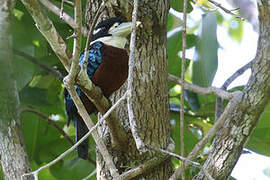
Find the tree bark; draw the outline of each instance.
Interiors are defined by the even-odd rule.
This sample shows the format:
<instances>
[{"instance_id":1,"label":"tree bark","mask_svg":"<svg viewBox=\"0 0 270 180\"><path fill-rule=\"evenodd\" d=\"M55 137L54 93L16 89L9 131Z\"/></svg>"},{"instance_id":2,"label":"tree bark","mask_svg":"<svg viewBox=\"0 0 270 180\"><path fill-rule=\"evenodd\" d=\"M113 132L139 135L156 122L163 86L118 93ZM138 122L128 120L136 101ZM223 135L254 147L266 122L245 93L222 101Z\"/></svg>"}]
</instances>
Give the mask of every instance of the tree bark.
<instances>
[{"instance_id":1,"label":"tree bark","mask_svg":"<svg viewBox=\"0 0 270 180\"><path fill-rule=\"evenodd\" d=\"M270 5L269 0L262 0L260 5L258 2L259 16L260 28L257 52L252 69L252 74L247 85L243 91L243 95L242 100L236 108L227 119L222 129L217 134L212 145L212 149L203 167L211 174L214 179L227 179L230 175L236 163L242 152L244 146L252 132L258 122L260 117L270 100ZM201 171L198 175L193 178L195 180L207 179Z\"/></svg>"},{"instance_id":2,"label":"tree bark","mask_svg":"<svg viewBox=\"0 0 270 180\"><path fill-rule=\"evenodd\" d=\"M133 84L135 91L133 102L134 112L141 138L145 144L150 144L161 148L166 149L170 141L169 105L168 93L167 46L166 30L167 28L167 17L169 6L169 1L163 0L159 1L149 0L144 1L139 1L138 16L137 20L142 21L143 27L137 30L135 58L135 80ZM137 149L130 130L127 108L127 104L123 104L115 111L126 131L128 138L127 147L123 150L117 149L111 145L110 135L107 127L105 123L100 126L99 131L113 157L120 174L145 162L156 156L153 152L140 154ZM173 170L169 159L143 174L133 179L158 179L163 180L169 178ZM132 6L121 1L113 0L107 10L107 14L111 17L116 16L124 18L129 21L131 21ZM110 176L99 153L97 153L97 175L98 179L110 179ZM94 0L88 0L86 10L86 21L91 22L98 3ZM121 97L126 90L126 84L110 98L114 102Z\"/></svg>"},{"instance_id":3,"label":"tree bark","mask_svg":"<svg viewBox=\"0 0 270 180\"><path fill-rule=\"evenodd\" d=\"M12 63L13 56L12 55L12 37L10 33L11 13L13 9L14 1L10 0L4 0L0 2L0 68L1 66L0 75L0 141L0 147L1 165L3 174L5 180L21 180L21 176L26 173L31 171L30 165L28 159L24 145L23 137L19 115L19 99L17 90L16 83L13 72ZM27 177L24 179L34 179L31 177Z\"/></svg>"}]
</instances>

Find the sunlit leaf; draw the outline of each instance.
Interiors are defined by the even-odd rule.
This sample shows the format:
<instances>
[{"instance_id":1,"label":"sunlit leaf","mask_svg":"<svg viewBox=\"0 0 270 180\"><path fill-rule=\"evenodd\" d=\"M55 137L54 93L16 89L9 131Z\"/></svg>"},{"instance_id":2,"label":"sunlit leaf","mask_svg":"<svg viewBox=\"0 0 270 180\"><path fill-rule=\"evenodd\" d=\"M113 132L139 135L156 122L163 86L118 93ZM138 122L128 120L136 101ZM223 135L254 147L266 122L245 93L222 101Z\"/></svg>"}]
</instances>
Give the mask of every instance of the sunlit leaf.
<instances>
[{"instance_id":1,"label":"sunlit leaf","mask_svg":"<svg viewBox=\"0 0 270 180\"><path fill-rule=\"evenodd\" d=\"M230 20L229 33L232 39L233 39L240 43L242 39L244 32L243 21L239 19L234 18Z\"/></svg>"}]
</instances>

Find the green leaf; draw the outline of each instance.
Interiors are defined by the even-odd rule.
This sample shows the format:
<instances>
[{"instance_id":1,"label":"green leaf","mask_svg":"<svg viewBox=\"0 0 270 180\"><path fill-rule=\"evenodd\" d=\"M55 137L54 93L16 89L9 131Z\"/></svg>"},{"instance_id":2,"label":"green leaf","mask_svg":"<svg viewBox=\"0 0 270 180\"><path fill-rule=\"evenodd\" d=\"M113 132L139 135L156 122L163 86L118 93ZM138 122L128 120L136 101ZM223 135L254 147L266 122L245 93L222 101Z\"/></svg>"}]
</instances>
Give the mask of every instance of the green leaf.
<instances>
[{"instance_id":1,"label":"green leaf","mask_svg":"<svg viewBox=\"0 0 270 180\"><path fill-rule=\"evenodd\" d=\"M167 31L169 31L173 28L174 24L174 20L175 20L173 15L169 14L168 15L168 20L167 27Z\"/></svg>"},{"instance_id":2,"label":"green leaf","mask_svg":"<svg viewBox=\"0 0 270 180\"><path fill-rule=\"evenodd\" d=\"M198 112L196 112L196 115L200 117L207 118L209 118L211 123L215 122L214 121L215 115L215 110L216 96L214 95L209 95L205 96L198 96L198 97L200 104L200 108Z\"/></svg>"},{"instance_id":3,"label":"green leaf","mask_svg":"<svg viewBox=\"0 0 270 180\"><path fill-rule=\"evenodd\" d=\"M184 94L185 100L189 103L189 107L190 106L192 111L196 112L199 111L200 107L200 103L198 97L196 93L186 90L184 90Z\"/></svg>"},{"instance_id":4,"label":"green leaf","mask_svg":"<svg viewBox=\"0 0 270 180\"><path fill-rule=\"evenodd\" d=\"M38 164L51 161L63 152L70 147L71 144L64 138L63 139L62 135L55 127L48 123L48 121L44 119L42 119L37 115L32 113L26 112L25 112L22 117L24 136L26 144L27 151L31 160L33 160ZM55 123L59 126L57 127L63 128L66 123L65 122L55 121Z\"/></svg>"},{"instance_id":5,"label":"green leaf","mask_svg":"<svg viewBox=\"0 0 270 180\"><path fill-rule=\"evenodd\" d=\"M179 53L182 49L182 32L178 32L170 38L168 40L168 63L169 73L178 76L180 76L181 70L181 58L179 57ZM187 38L187 48L191 48L191 47L195 46L198 40L197 36L196 36L192 34L188 34L186 38ZM190 65L189 64L190 60L187 60L185 64L186 68Z\"/></svg>"},{"instance_id":6,"label":"green leaf","mask_svg":"<svg viewBox=\"0 0 270 180\"><path fill-rule=\"evenodd\" d=\"M200 39L198 43L197 43L195 55L192 70L192 81L196 84L205 87L207 87L211 85L217 70L218 59L217 55L218 47L217 39L216 35L217 23L216 15L213 13L209 13L204 15L203 16L202 23L200 29Z\"/></svg>"},{"instance_id":7,"label":"green leaf","mask_svg":"<svg viewBox=\"0 0 270 180\"><path fill-rule=\"evenodd\" d=\"M27 105L27 104L31 106L46 106L50 105L48 101L47 100L47 91L46 89L36 88L35 87L33 88L26 86L28 87L23 88L21 92L19 93L20 99L22 103Z\"/></svg>"},{"instance_id":8,"label":"green leaf","mask_svg":"<svg viewBox=\"0 0 270 180\"><path fill-rule=\"evenodd\" d=\"M230 20L229 33L233 40L235 40L240 43L242 39L244 32L244 28L243 21L239 19L233 18Z\"/></svg>"},{"instance_id":9,"label":"green leaf","mask_svg":"<svg viewBox=\"0 0 270 180\"><path fill-rule=\"evenodd\" d=\"M175 142L175 152L178 154L180 154L180 121L179 113L170 112L172 113L170 113L171 121L173 121L174 122L172 126L172 137ZM184 129L185 143L185 154L189 153L193 148L196 143L198 142L198 138L189 130L188 125L192 118L190 117L185 117L185 125Z\"/></svg>"},{"instance_id":10,"label":"green leaf","mask_svg":"<svg viewBox=\"0 0 270 180\"><path fill-rule=\"evenodd\" d=\"M171 7L176 10L180 12L183 12L183 2L184 4L183 0L171 0L170 3ZM187 5L187 13L190 13L193 9L193 8L190 2L192 1L190 0L188 0Z\"/></svg>"},{"instance_id":11,"label":"green leaf","mask_svg":"<svg viewBox=\"0 0 270 180\"><path fill-rule=\"evenodd\" d=\"M270 120L269 122L270 116L270 105L269 103L263 114L259 122L255 128L251 136L246 145L247 148L252 150L258 153L268 156L270 156Z\"/></svg>"},{"instance_id":12,"label":"green leaf","mask_svg":"<svg viewBox=\"0 0 270 180\"><path fill-rule=\"evenodd\" d=\"M44 169L38 173L38 179L41 180L58 180L49 172L51 171L47 168L45 169ZM35 161L32 161L30 162L32 170L35 170L39 168L40 166L38 164L37 165ZM46 163L42 164L45 165L45 164Z\"/></svg>"},{"instance_id":13,"label":"green leaf","mask_svg":"<svg viewBox=\"0 0 270 180\"><path fill-rule=\"evenodd\" d=\"M33 63L32 63L24 58L20 56L14 56L14 72L17 85L18 91L19 91L25 87L31 80L33 75L34 75L34 67ZM33 52L33 47L31 46L25 47L23 51L29 54L32 54Z\"/></svg>"},{"instance_id":14,"label":"green leaf","mask_svg":"<svg viewBox=\"0 0 270 180\"><path fill-rule=\"evenodd\" d=\"M50 168L50 172L58 179L72 180L77 179L81 179L85 177L95 170L95 168L93 164L91 164L87 161L80 159L77 157L77 153L71 153L68 157L63 160L65 161L61 161L51 167ZM91 179L95 179L95 176L91 178Z\"/></svg>"}]
</instances>

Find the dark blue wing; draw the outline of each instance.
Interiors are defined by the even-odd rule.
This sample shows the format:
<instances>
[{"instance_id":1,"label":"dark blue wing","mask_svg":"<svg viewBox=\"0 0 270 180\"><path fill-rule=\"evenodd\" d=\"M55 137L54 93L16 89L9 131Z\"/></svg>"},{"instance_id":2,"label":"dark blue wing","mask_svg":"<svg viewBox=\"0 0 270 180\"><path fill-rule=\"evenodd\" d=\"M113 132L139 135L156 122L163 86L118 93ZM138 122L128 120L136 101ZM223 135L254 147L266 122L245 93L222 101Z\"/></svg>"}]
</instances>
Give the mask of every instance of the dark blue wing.
<instances>
[{"instance_id":1,"label":"dark blue wing","mask_svg":"<svg viewBox=\"0 0 270 180\"><path fill-rule=\"evenodd\" d=\"M87 71L89 78L91 79L94 73L97 69L101 63L102 61L102 49L103 45L102 42L98 41L94 43L90 46L89 54L88 54ZM84 53L82 53L80 57L79 62L81 64L83 63L84 55Z\"/></svg>"},{"instance_id":2,"label":"dark blue wing","mask_svg":"<svg viewBox=\"0 0 270 180\"><path fill-rule=\"evenodd\" d=\"M101 63L102 61L103 46L102 42L98 41L94 43L90 46L90 48L87 63L87 73L90 79L92 78L94 73L97 69ZM64 101L65 107L65 111L68 116L68 122L69 124L70 120L75 120L75 116L77 112L76 106L75 105L69 93L65 89L65 96ZM78 87L78 86L75 85L74 87L76 90L79 96L82 97L83 93ZM79 62L81 65L83 62L84 56L84 52L83 52L80 57Z\"/></svg>"}]
</instances>

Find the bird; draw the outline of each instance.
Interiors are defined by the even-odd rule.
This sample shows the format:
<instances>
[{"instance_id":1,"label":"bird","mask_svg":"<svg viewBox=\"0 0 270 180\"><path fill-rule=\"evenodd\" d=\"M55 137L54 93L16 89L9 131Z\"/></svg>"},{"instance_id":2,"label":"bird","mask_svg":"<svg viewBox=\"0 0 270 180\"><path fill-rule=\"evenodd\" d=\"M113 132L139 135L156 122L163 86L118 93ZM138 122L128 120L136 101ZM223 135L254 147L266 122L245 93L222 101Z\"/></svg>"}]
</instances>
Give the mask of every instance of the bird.
<instances>
[{"instance_id":1,"label":"bird","mask_svg":"<svg viewBox=\"0 0 270 180\"><path fill-rule=\"evenodd\" d=\"M128 76L128 61L129 57L127 51L124 49L127 42L127 37L131 32L132 26L132 22L126 22L118 17L114 17L102 21L96 25L94 29L93 34L90 45L88 58L87 59L87 72L88 76L95 85L100 88L104 96L108 98L114 92L119 89L126 80ZM64 91L64 97L65 111L68 117L68 126L72 120L76 129L76 143L89 131L86 125L83 120L79 114L75 105L70 95L66 89ZM89 115L97 112L97 111L94 105L76 84L74 87L78 95L82 101ZM88 151L89 147L88 138L77 147L78 157L86 160L89 158ZM79 58L79 64L82 65L84 57L84 51ZM136 28L142 23L139 21L136 22Z\"/></svg>"}]
</instances>

